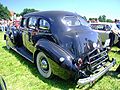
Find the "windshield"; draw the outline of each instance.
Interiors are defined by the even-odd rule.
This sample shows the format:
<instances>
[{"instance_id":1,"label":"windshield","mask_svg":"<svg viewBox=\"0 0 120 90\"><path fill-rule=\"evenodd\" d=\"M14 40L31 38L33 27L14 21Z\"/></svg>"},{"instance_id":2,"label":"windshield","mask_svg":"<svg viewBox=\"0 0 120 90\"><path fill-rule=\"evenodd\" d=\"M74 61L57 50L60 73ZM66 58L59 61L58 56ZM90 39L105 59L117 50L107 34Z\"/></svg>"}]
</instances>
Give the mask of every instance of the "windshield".
<instances>
[{"instance_id":1,"label":"windshield","mask_svg":"<svg viewBox=\"0 0 120 90\"><path fill-rule=\"evenodd\" d=\"M68 26L81 26L79 25L87 26L91 26L86 22L88 21L85 21L82 17L78 16L79 17L73 16L64 16L62 20L63 23Z\"/></svg>"}]
</instances>

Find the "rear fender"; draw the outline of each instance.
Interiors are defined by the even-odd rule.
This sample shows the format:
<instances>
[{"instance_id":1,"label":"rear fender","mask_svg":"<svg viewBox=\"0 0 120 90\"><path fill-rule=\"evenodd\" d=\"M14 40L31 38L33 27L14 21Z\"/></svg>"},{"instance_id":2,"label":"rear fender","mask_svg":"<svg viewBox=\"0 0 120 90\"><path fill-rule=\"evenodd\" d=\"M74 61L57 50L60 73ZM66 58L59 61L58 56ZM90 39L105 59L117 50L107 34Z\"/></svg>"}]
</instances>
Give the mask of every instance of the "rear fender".
<instances>
[{"instance_id":1,"label":"rear fender","mask_svg":"<svg viewBox=\"0 0 120 90\"><path fill-rule=\"evenodd\" d=\"M66 51L58 45L54 43L44 39L40 40L36 43L36 45L37 50L43 51L50 59L51 57L51 61L52 60L62 67L68 70L73 70L73 66L74 67L72 63L73 56Z\"/></svg>"}]
</instances>

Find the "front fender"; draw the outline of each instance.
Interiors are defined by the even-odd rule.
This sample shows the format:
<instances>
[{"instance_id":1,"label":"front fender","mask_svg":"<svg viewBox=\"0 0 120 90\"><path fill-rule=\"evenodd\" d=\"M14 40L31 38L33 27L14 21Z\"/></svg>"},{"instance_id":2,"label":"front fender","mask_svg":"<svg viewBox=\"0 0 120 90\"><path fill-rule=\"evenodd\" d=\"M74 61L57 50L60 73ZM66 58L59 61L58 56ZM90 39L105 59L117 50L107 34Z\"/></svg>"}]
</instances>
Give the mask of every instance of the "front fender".
<instances>
[{"instance_id":1,"label":"front fender","mask_svg":"<svg viewBox=\"0 0 120 90\"><path fill-rule=\"evenodd\" d=\"M40 39L42 40L39 40L36 44L37 51L39 49L41 51L45 52L46 54L47 55L55 62L62 67L68 70L75 70L75 66L73 65L72 60L74 59L73 56L66 51L58 45L54 43L44 39Z\"/></svg>"}]
</instances>

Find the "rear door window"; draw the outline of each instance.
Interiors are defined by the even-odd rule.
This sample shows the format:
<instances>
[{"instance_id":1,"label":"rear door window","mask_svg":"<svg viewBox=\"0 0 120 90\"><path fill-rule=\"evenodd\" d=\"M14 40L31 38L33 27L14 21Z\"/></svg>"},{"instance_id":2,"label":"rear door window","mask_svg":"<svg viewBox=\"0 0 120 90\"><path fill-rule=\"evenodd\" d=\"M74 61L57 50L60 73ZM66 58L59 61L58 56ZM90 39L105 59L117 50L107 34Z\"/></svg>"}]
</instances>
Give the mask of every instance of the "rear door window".
<instances>
[{"instance_id":1,"label":"rear door window","mask_svg":"<svg viewBox=\"0 0 120 90\"><path fill-rule=\"evenodd\" d=\"M43 31L48 31L49 33L50 29L50 24L47 20L43 19L39 19L38 22L38 28Z\"/></svg>"},{"instance_id":2,"label":"rear door window","mask_svg":"<svg viewBox=\"0 0 120 90\"><path fill-rule=\"evenodd\" d=\"M30 17L28 23L28 27L32 29L36 29L35 28L37 25L37 18L35 17Z\"/></svg>"}]
</instances>

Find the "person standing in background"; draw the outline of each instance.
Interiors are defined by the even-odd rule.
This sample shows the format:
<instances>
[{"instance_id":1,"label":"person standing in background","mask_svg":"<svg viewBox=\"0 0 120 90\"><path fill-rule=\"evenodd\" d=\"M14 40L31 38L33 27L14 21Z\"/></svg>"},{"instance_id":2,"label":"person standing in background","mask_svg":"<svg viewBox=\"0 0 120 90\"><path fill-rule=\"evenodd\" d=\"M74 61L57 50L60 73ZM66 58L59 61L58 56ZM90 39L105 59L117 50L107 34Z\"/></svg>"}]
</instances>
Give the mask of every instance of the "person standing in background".
<instances>
[{"instance_id":1,"label":"person standing in background","mask_svg":"<svg viewBox=\"0 0 120 90\"><path fill-rule=\"evenodd\" d=\"M110 41L109 46L110 48L114 45L115 35L119 36L118 37L118 47L120 47L120 32L119 28L112 27L111 30L110 34L109 32L109 37ZM117 22L115 21L116 26L117 26Z\"/></svg>"},{"instance_id":2,"label":"person standing in background","mask_svg":"<svg viewBox=\"0 0 120 90\"><path fill-rule=\"evenodd\" d=\"M1 30L4 31L5 31L4 20L2 20L1 25Z\"/></svg>"}]
</instances>

